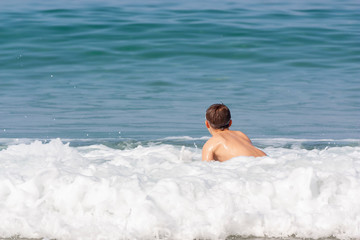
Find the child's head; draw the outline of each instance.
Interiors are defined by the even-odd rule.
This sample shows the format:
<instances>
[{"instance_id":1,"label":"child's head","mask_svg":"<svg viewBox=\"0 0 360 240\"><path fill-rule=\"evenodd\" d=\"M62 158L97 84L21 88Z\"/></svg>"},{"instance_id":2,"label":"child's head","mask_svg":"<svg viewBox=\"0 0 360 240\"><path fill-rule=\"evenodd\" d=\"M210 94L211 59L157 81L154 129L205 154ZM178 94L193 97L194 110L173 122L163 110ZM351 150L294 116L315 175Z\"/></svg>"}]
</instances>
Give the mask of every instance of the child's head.
<instances>
[{"instance_id":1,"label":"child's head","mask_svg":"<svg viewBox=\"0 0 360 240\"><path fill-rule=\"evenodd\" d=\"M206 114L206 119L209 123L211 127L215 129L219 129L223 130L229 128L231 123L231 116L229 108L226 105L222 104L213 104L207 109Z\"/></svg>"}]
</instances>

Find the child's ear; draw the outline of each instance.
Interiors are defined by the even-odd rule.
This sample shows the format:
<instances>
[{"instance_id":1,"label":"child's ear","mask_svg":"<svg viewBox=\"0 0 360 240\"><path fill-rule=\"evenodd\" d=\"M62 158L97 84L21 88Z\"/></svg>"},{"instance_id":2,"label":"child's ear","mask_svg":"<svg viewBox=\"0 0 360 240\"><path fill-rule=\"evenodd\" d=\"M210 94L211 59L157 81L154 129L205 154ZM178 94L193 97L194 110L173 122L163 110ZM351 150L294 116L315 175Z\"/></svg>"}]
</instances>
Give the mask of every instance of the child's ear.
<instances>
[{"instance_id":1,"label":"child's ear","mask_svg":"<svg viewBox=\"0 0 360 240\"><path fill-rule=\"evenodd\" d=\"M229 123L229 128L232 124L232 120L230 120Z\"/></svg>"},{"instance_id":2,"label":"child's ear","mask_svg":"<svg viewBox=\"0 0 360 240\"><path fill-rule=\"evenodd\" d=\"M210 125L208 121L206 120L205 119L205 124L207 128L210 128Z\"/></svg>"}]
</instances>

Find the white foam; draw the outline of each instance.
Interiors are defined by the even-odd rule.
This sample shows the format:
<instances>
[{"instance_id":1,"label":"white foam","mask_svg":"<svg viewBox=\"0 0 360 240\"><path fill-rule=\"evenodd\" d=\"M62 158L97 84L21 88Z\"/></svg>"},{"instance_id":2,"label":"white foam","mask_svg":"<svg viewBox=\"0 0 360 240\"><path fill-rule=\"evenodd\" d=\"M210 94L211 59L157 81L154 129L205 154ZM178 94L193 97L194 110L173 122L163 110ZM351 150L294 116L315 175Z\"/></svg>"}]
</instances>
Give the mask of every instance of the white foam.
<instances>
[{"instance_id":1,"label":"white foam","mask_svg":"<svg viewBox=\"0 0 360 240\"><path fill-rule=\"evenodd\" d=\"M279 147L268 147L264 150L270 155L262 158L239 157L223 163L213 162L201 162L201 149L161 144L148 145L125 150L112 149L102 145L71 147L58 139L45 143L38 141L10 146L0 151L0 237L8 237L16 235L32 238L43 237L61 239L192 239L196 238L223 239L229 235L282 237L291 235L316 238L334 236L340 238L360 238L360 155L360 147L333 147L320 150L307 150L299 148L288 149Z\"/></svg>"},{"instance_id":2,"label":"white foam","mask_svg":"<svg viewBox=\"0 0 360 240\"><path fill-rule=\"evenodd\" d=\"M207 136L199 137L181 136L173 136L169 137L166 137L158 140L181 140L192 141L203 140L207 140L211 137Z\"/></svg>"}]
</instances>

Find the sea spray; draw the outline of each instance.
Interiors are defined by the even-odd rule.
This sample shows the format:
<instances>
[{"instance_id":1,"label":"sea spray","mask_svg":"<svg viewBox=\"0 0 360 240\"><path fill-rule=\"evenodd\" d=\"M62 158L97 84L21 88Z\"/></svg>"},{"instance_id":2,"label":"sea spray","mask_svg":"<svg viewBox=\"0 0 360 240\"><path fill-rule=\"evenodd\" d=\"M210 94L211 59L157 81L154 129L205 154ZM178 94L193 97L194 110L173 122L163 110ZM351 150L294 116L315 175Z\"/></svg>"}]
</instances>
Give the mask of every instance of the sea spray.
<instances>
[{"instance_id":1,"label":"sea spray","mask_svg":"<svg viewBox=\"0 0 360 240\"><path fill-rule=\"evenodd\" d=\"M314 238L334 236L343 239L360 237L360 207L358 203L360 192L360 146L331 147L320 149L306 149L299 147L286 148L282 147L265 147L268 157L257 158L247 157L238 157L223 163L215 162L201 162L201 150L193 147L167 144L163 143L143 144L127 149L111 148L101 144L74 147L69 143L64 143L59 139L48 141L31 141L24 144L11 144L0 152L0 203L2 211L0 218L0 232L3 237L18 235L25 237L44 237L62 239L141 239L145 238L180 239L206 238L215 239L223 239L230 235L283 237L287 236L310 237Z\"/></svg>"}]
</instances>

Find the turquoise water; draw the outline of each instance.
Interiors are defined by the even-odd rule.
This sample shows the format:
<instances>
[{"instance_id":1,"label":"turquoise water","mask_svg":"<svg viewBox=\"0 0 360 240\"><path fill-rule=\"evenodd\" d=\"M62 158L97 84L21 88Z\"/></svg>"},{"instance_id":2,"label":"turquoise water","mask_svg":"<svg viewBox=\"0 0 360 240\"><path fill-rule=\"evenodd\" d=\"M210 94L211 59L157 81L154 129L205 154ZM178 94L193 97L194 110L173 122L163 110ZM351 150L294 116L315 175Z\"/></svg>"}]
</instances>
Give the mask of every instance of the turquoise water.
<instances>
[{"instance_id":1,"label":"turquoise water","mask_svg":"<svg viewBox=\"0 0 360 240\"><path fill-rule=\"evenodd\" d=\"M276 137L330 139L360 138L360 5L359 1L253 1L157 1L69 1L49 2L32 0L28 1L1 1L0 6L0 138L109 138L154 139L172 136L185 136L198 137L209 135L203 124L205 110L211 103L222 102L231 107L233 118L233 129L242 130L251 137L268 138Z\"/></svg>"},{"instance_id":2,"label":"turquoise water","mask_svg":"<svg viewBox=\"0 0 360 240\"><path fill-rule=\"evenodd\" d=\"M0 238L53 239L275 239L287 237L291 239L359 239L360 155L360 4L358 0L340 1L334 0L296 1L274 0L238 1L112 0L45 1L41 0L0 0L0 207ZM201 147L210 135L204 125L205 111L210 104L224 102L232 111L233 129L245 132L269 156L262 158L239 157L226 162L201 162Z\"/></svg>"}]
</instances>

